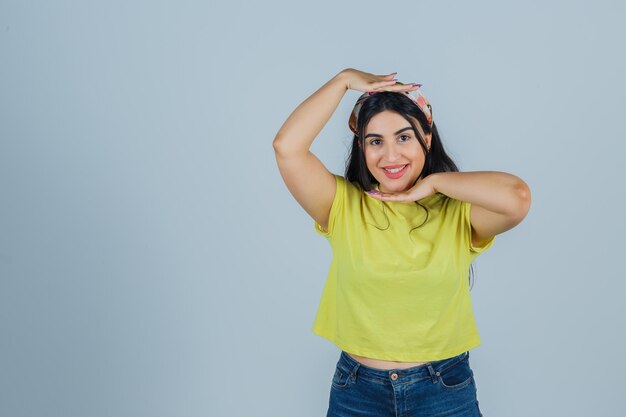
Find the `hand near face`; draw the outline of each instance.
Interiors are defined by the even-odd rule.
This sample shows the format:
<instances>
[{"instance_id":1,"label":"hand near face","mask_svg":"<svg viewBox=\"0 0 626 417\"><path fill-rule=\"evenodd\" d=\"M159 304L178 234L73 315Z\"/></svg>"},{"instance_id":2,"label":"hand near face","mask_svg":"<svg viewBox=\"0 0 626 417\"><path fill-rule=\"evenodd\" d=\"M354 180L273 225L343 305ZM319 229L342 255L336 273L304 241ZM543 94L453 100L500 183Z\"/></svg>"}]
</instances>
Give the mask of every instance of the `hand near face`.
<instances>
[{"instance_id":1,"label":"hand near face","mask_svg":"<svg viewBox=\"0 0 626 417\"><path fill-rule=\"evenodd\" d=\"M367 192L369 196L375 199L383 201L405 202L407 203L417 201L436 193L432 179L432 176L429 176L417 181L412 187L405 191L396 193L389 193L376 190L372 190Z\"/></svg>"}]
</instances>

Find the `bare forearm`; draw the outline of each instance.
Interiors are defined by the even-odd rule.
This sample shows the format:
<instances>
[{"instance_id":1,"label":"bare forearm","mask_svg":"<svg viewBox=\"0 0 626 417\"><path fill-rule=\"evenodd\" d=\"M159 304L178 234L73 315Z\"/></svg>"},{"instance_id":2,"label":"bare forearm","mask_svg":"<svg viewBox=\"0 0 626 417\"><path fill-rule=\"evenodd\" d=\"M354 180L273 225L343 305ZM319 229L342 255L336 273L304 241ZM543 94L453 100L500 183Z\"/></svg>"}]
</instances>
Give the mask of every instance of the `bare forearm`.
<instances>
[{"instance_id":1,"label":"bare forearm","mask_svg":"<svg viewBox=\"0 0 626 417\"><path fill-rule=\"evenodd\" d=\"M526 212L530 203L530 190L527 184L518 177L508 173L493 171L477 171L473 172L448 172L431 174L433 185L435 190L457 200L466 201L497 213L512 215Z\"/></svg>"},{"instance_id":2,"label":"bare forearm","mask_svg":"<svg viewBox=\"0 0 626 417\"><path fill-rule=\"evenodd\" d=\"M308 152L314 140L335 111L348 88L341 72L340 72L304 101L294 110L279 130L273 142L274 149L278 152L287 154L294 153L304 153Z\"/></svg>"}]
</instances>

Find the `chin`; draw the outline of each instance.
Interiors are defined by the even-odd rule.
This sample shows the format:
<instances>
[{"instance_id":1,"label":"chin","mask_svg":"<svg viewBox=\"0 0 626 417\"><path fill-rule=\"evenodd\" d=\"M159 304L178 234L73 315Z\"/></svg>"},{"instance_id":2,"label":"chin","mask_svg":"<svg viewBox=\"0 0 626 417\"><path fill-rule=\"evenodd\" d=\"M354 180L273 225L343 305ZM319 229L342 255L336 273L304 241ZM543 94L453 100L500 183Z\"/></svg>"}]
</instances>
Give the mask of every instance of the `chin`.
<instances>
[{"instance_id":1,"label":"chin","mask_svg":"<svg viewBox=\"0 0 626 417\"><path fill-rule=\"evenodd\" d=\"M409 180L404 179L400 180L391 180L387 178L377 179L379 183L379 189L381 185L386 189L392 192L401 192L405 191L409 189L416 183L417 179L417 175Z\"/></svg>"}]
</instances>

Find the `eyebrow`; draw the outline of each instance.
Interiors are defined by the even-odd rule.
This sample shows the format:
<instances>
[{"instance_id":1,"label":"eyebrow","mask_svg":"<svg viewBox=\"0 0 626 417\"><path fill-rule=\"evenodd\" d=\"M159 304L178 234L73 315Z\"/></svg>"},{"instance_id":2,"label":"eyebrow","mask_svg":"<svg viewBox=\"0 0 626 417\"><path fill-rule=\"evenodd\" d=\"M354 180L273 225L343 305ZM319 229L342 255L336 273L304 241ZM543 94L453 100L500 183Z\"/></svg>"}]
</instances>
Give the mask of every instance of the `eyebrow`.
<instances>
[{"instance_id":1,"label":"eyebrow","mask_svg":"<svg viewBox=\"0 0 626 417\"><path fill-rule=\"evenodd\" d=\"M365 136L364 139L366 139L369 137L377 137L382 138L383 136L379 134L374 133L370 133ZM413 128L409 126L401 129L395 132L394 135L396 135L404 131L408 130L412 130Z\"/></svg>"}]
</instances>

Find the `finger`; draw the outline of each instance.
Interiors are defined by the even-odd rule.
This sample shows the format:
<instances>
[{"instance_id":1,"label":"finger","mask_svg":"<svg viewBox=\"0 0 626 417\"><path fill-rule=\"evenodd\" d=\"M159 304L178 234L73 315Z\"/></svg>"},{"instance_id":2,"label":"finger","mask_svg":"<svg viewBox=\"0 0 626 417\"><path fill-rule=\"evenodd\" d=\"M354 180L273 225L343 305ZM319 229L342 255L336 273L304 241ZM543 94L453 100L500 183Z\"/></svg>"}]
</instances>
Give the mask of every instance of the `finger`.
<instances>
[{"instance_id":1,"label":"finger","mask_svg":"<svg viewBox=\"0 0 626 417\"><path fill-rule=\"evenodd\" d=\"M397 85L393 85L389 87L392 91L398 91L415 89L419 88L419 87L413 84L399 84Z\"/></svg>"},{"instance_id":2,"label":"finger","mask_svg":"<svg viewBox=\"0 0 626 417\"><path fill-rule=\"evenodd\" d=\"M399 92L414 91L417 89L412 87L411 88L407 88L404 86L400 88L395 88L395 85L394 87L390 87L380 88L379 91Z\"/></svg>"},{"instance_id":3,"label":"finger","mask_svg":"<svg viewBox=\"0 0 626 417\"><path fill-rule=\"evenodd\" d=\"M396 82L395 80L387 80L385 81L381 81L373 83L372 88L372 90L389 91L397 91L395 90L391 90L389 89L393 87Z\"/></svg>"},{"instance_id":4,"label":"finger","mask_svg":"<svg viewBox=\"0 0 626 417\"><path fill-rule=\"evenodd\" d=\"M384 84L376 88L374 88L380 91L389 91L393 92L406 91L413 91L419 88L420 87L412 84L397 84L394 80L393 82L389 82L388 86Z\"/></svg>"},{"instance_id":5,"label":"finger","mask_svg":"<svg viewBox=\"0 0 626 417\"><path fill-rule=\"evenodd\" d=\"M381 199L380 192L377 190L371 190L369 191L365 191L366 194L371 197L375 199L380 200Z\"/></svg>"},{"instance_id":6,"label":"finger","mask_svg":"<svg viewBox=\"0 0 626 417\"><path fill-rule=\"evenodd\" d=\"M383 193L379 195L382 200L386 201L403 202L410 201L410 200L409 196L405 193L392 194L388 193Z\"/></svg>"},{"instance_id":7,"label":"finger","mask_svg":"<svg viewBox=\"0 0 626 417\"><path fill-rule=\"evenodd\" d=\"M400 201L402 200L402 196L393 194L388 194L386 195L382 195L380 196L382 200L389 201Z\"/></svg>"},{"instance_id":8,"label":"finger","mask_svg":"<svg viewBox=\"0 0 626 417\"><path fill-rule=\"evenodd\" d=\"M386 201L403 201L407 198L406 197L400 194L396 194L384 193L376 190L372 190L367 192L367 194L376 199Z\"/></svg>"},{"instance_id":9,"label":"finger","mask_svg":"<svg viewBox=\"0 0 626 417\"><path fill-rule=\"evenodd\" d=\"M374 84L376 84L380 86L379 88L383 86L387 86L394 85L397 81L394 79L390 80L387 80L379 81Z\"/></svg>"}]
</instances>

